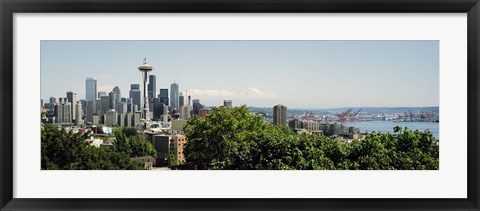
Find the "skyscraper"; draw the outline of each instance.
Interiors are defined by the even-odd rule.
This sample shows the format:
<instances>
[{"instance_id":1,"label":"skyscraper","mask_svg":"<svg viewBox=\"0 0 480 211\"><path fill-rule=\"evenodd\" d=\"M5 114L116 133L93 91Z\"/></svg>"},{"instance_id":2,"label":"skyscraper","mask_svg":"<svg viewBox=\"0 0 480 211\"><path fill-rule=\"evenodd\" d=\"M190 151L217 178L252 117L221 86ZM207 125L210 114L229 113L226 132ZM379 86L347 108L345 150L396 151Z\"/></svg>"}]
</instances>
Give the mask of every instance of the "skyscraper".
<instances>
[{"instance_id":1,"label":"skyscraper","mask_svg":"<svg viewBox=\"0 0 480 211\"><path fill-rule=\"evenodd\" d=\"M125 98L121 98L124 100L121 100L121 101L117 103L116 109L117 113L121 114L122 113L127 113L128 109L128 107L127 100Z\"/></svg>"},{"instance_id":2,"label":"skyscraper","mask_svg":"<svg viewBox=\"0 0 480 211\"><path fill-rule=\"evenodd\" d=\"M59 123L70 123L72 122L71 113L71 103L68 102L67 98L59 98L59 101L56 107L56 122Z\"/></svg>"},{"instance_id":3,"label":"skyscraper","mask_svg":"<svg viewBox=\"0 0 480 211\"><path fill-rule=\"evenodd\" d=\"M82 120L83 115L83 111L81 101L77 101L75 105L76 109L74 110L76 110L75 115L75 124L78 125L83 124L84 122L83 118Z\"/></svg>"},{"instance_id":4,"label":"skyscraper","mask_svg":"<svg viewBox=\"0 0 480 211\"><path fill-rule=\"evenodd\" d=\"M117 124L118 120L118 115L116 111L112 109L110 109L110 110L106 112L105 121L105 125L108 126L115 126L113 125Z\"/></svg>"},{"instance_id":5,"label":"skyscraper","mask_svg":"<svg viewBox=\"0 0 480 211\"><path fill-rule=\"evenodd\" d=\"M139 91L140 87L140 84L131 84L131 90L135 90L138 89Z\"/></svg>"},{"instance_id":6,"label":"skyscraper","mask_svg":"<svg viewBox=\"0 0 480 211\"><path fill-rule=\"evenodd\" d=\"M93 115L94 111L93 106L86 106L85 109L85 122L90 123L94 122L93 121Z\"/></svg>"},{"instance_id":7,"label":"skyscraper","mask_svg":"<svg viewBox=\"0 0 480 211\"><path fill-rule=\"evenodd\" d=\"M119 102L121 98L121 92L119 87L117 86L115 86L112 91L113 92L115 93L115 102Z\"/></svg>"},{"instance_id":8,"label":"skyscraper","mask_svg":"<svg viewBox=\"0 0 480 211\"><path fill-rule=\"evenodd\" d=\"M109 110L115 110L116 108L116 104L119 102L116 100L117 96L116 98L116 93L112 91L112 92L109 93Z\"/></svg>"},{"instance_id":9,"label":"skyscraper","mask_svg":"<svg viewBox=\"0 0 480 211\"><path fill-rule=\"evenodd\" d=\"M185 99L182 92L180 92L179 101L179 108L183 108L182 107L185 103Z\"/></svg>"},{"instance_id":10,"label":"skyscraper","mask_svg":"<svg viewBox=\"0 0 480 211\"><path fill-rule=\"evenodd\" d=\"M156 94L156 76L154 75L149 75L148 92L148 96L149 100L153 100L151 99L155 98Z\"/></svg>"},{"instance_id":11,"label":"skyscraper","mask_svg":"<svg viewBox=\"0 0 480 211\"><path fill-rule=\"evenodd\" d=\"M99 99L103 96L108 96L108 93L104 91L99 91L98 94L98 99Z\"/></svg>"},{"instance_id":12,"label":"skyscraper","mask_svg":"<svg viewBox=\"0 0 480 211\"><path fill-rule=\"evenodd\" d=\"M169 100L168 93L168 89L160 89L160 93L159 96L160 102L166 105L167 106L169 106Z\"/></svg>"},{"instance_id":13,"label":"skyscraper","mask_svg":"<svg viewBox=\"0 0 480 211\"><path fill-rule=\"evenodd\" d=\"M98 113L100 117L104 115L109 110L110 104L110 97L108 96L101 96L100 100L101 104L101 105L100 109ZM102 123L104 123L104 119L100 118Z\"/></svg>"},{"instance_id":14,"label":"skyscraper","mask_svg":"<svg viewBox=\"0 0 480 211\"><path fill-rule=\"evenodd\" d=\"M137 109L140 108L141 108L141 96L140 85L138 84L131 84L131 89L129 93L129 98L132 98L132 107L135 107L136 104ZM136 112L135 110L131 112Z\"/></svg>"},{"instance_id":15,"label":"skyscraper","mask_svg":"<svg viewBox=\"0 0 480 211\"><path fill-rule=\"evenodd\" d=\"M127 113L131 113L134 112L133 109L133 99L131 98L122 98L121 101L126 103L127 105L126 113L127 111Z\"/></svg>"},{"instance_id":16,"label":"skyscraper","mask_svg":"<svg viewBox=\"0 0 480 211\"><path fill-rule=\"evenodd\" d=\"M70 108L70 117L73 119L75 119L76 109L77 94L75 92L69 91L65 94L67 95L67 100L70 104L71 105Z\"/></svg>"},{"instance_id":17,"label":"skyscraper","mask_svg":"<svg viewBox=\"0 0 480 211\"><path fill-rule=\"evenodd\" d=\"M163 115L163 109L165 105L166 104L161 103L159 98L155 98L153 102L153 119L156 120L161 120L161 115Z\"/></svg>"},{"instance_id":18,"label":"skyscraper","mask_svg":"<svg viewBox=\"0 0 480 211\"><path fill-rule=\"evenodd\" d=\"M199 114L199 110L205 107L201 104L199 99L194 99L193 102L192 106L193 112L194 115L198 115Z\"/></svg>"},{"instance_id":19,"label":"skyscraper","mask_svg":"<svg viewBox=\"0 0 480 211\"><path fill-rule=\"evenodd\" d=\"M179 111L179 85L175 82L171 84L170 101L170 106L172 110Z\"/></svg>"},{"instance_id":20,"label":"skyscraper","mask_svg":"<svg viewBox=\"0 0 480 211\"><path fill-rule=\"evenodd\" d=\"M94 78L90 78L89 76L86 80L86 87L85 98L88 102L89 101L93 103L96 100L97 96L97 80Z\"/></svg>"},{"instance_id":21,"label":"skyscraper","mask_svg":"<svg viewBox=\"0 0 480 211\"><path fill-rule=\"evenodd\" d=\"M184 105L181 107L180 114L180 118L184 120L188 120L190 117L190 107L188 105Z\"/></svg>"},{"instance_id":22,"label":"skyscraper","mask_svg":"<svg viewBox=\"0 0 480 211\"><path fill-rule=\"evenodd\" d=\"M278 125L287 125L287 107L284 105L280 104L273 107L273 124Z\"/></svg>"}]
</instances>

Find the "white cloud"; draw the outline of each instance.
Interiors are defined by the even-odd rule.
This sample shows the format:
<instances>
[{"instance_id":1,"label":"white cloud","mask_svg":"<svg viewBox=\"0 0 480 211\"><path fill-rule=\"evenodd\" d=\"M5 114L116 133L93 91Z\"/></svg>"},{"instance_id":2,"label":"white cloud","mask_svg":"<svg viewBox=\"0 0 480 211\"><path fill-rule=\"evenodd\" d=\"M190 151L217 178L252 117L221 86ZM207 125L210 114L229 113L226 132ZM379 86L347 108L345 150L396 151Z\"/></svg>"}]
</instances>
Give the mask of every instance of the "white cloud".
<instances>
[{"instance_id":1,"label":"white cloud","mask_svg":"<svg viewBox=\"0 0 480 211\"><path fill-rule=\"evenodd\" d=\"M237 93L236 92L223 89L216 89L204 90L196 89L188 90L188 94L191 95L196 98L208 97L210 98L215 97L219 97L226 98L224 97L237 98L247 99L266 98L277 98L276 94L264 92L256 88L249 88L241 92Z\"/></svg>"},{"instance_id":2,"label":"white cloud","mask_svg":"<svg viewBox=\"0 0 480 211\"><path fill-rule=\"evenodd\" d=\"M197 98L202 97L232 97L236 95L235 92L230 91L222 89L220 90L215 89L209 90L191 89L193 90L188 90L188 94Z\"/></svg>"}]
</instances>

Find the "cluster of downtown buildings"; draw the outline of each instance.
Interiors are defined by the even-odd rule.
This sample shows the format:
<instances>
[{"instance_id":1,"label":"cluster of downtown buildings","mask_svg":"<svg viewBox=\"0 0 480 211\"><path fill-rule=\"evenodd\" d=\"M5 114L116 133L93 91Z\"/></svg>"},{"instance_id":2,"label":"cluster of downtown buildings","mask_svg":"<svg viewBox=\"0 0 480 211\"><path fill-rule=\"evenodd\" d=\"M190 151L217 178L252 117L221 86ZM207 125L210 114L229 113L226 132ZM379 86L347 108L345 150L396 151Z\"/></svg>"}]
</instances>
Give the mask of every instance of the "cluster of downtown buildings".
<instances>
[{"instance_id":1,"label":"cluster of downtown buildings","mask_svg":"<svg viewBox=\"0 0 480 211\"><path fill-rule=\"evenodd\" d=\"M78 99L76 93L71 91L66 92L66 96L57 98L51 96L49 101L45 103L41 100L42 123L53 123L78 133L78 129L89 130L98 136L109 132L105 128L99 129L98 125L143 128L146 116L142 110L144 100L143 97L140 84L131 84L128 94L128 98L122 96L120 88L116 85L110 92L100 91L97 90L97 79L89 77L85 81L85 99ZM158 158L132 158L133 160L148 161L154 160L160 166L165 165L166 158L169 153L175 155L179 163L185 162L183 151L183 147L186 142L186 138L183 134L183 126L188 118L195 115L202 116L206 116L207 112L205 107L198 99L194 99L191 103L191 97L184 95L179 90L179 84L173 82L170 86L170 90L167 88L160 88L157 95L156 80L156 75L149 75L148 91L147 95L149 104L149 113L148 118L153 121L148 126L150 130L146 137L150 141L157 151ZM91 137L87 140L92 146L101 147L112 145L112 141ZM225 105L232 106L230 101L225 99Z\"/></svg>"},{"instance_id":2,"label":"cluster of downtown buildings","mask_svg":"<svg viewBox=\"0 0 480 211\"><path fill-rule=\"evenodd\" d=\"M85 99L78 99L76 93L71 91L66 92L66 97L59 97L58 100L54 97L50 97L49 102L45 103L41 100L42 109L45 113L41 120L46 123L56 123L65 125L102 124L109 126L141 126L140 120L145 118L142 112L142 92L140 88L140 84L131 84L128 97L122 97L120 88L116 86L109 92L101 91L97 91L97 79L88 77L85 82ZM155 121L160 121L167 122L171 119L187 119L191 116L195 115L206 116L206 111L205 106L201 104L199 99L195 99L191 103L191 96L185 96L179 89L179 85L175 82L170 85L170 91L167 87L159 89L158 96L156 90L156 75L149 75L148 92L150 117Z\"/></svg>"}]
</instances>

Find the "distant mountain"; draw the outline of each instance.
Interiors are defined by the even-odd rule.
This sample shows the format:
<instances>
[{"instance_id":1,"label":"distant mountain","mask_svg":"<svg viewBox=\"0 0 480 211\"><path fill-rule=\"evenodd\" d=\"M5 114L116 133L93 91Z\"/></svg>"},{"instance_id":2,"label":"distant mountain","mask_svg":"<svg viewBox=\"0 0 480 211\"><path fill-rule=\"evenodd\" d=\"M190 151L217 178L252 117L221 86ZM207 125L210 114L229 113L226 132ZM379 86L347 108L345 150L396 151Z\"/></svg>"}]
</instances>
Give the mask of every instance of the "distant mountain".
<instances>
[{"instance_id":1,"label":"distant mountain","mask_svg":"<svg viewBox=\"0 0 480 211\"><path fill-rule=\"evenodd\" d=\"M439 113L439 106L430 106L432 107L347 107L339 108L317 109L288 109L288 113L296 115L300 114L304 114L306 112L312 112L315 114L337 114L346 111L351 108L353 109L353 113L361 109L360 113L378 114L387 113L408 113L410 112L415 113L428 112L435 113ZM259 112L263 113L272 114L274 108L262 107L248 107L251 112L259 113Z\"/></svg>"}]
</instances>

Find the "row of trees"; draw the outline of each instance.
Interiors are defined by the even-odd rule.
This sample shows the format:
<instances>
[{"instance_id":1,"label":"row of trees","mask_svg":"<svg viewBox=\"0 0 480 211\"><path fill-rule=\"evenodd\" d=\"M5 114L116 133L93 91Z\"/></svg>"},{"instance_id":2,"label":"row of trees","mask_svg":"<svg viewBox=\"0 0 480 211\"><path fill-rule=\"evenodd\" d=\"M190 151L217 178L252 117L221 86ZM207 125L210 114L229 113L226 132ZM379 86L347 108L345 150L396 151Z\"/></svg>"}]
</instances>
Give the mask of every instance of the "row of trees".
<instances>
[{"instance_id":1,"label":"row of trees","mask_svg":"<svg viewBox=\"0 0 480 211\"><path fill-rule=\"evenodd\" d=\"M188 162L195 165L197 169L240 169L263 170L298 169L351 170L359 169L370 170L389 170L400 169L404 170L427 169L439 169L439 152L433 136L429 131L412 131L406 128L394 127L395 134L387 133L370 133L363 141L355 141L350 144L337 141L334 138L320 135L296 134L287 127L280 127L265 123L261 116L251 114L246 107L242 106L231 109L220 107L213 109L211 114L204 118L195 117L188 120L184 128L184 132L188 139L184 152Z\"/></svg>"},{"instance_id":2,"label":"row of trees","mask_svg":"<svg viewBox=\"0 0 480 211\"><path fill-rule=\"evenodd\" d=\"M86 134L66 132L55 125L47 125L42 126L41 135L41 168L44 170L140 170L144 167L130 160L131 157L135 157L148 155L156 157L156 152L152 145L148 142L143 140L142 136L133 128L123 128L122 130L114 132L116 143L112 146L98 148L90 145L84 140L88 139Z\"/></svg>"}]
</instances>

